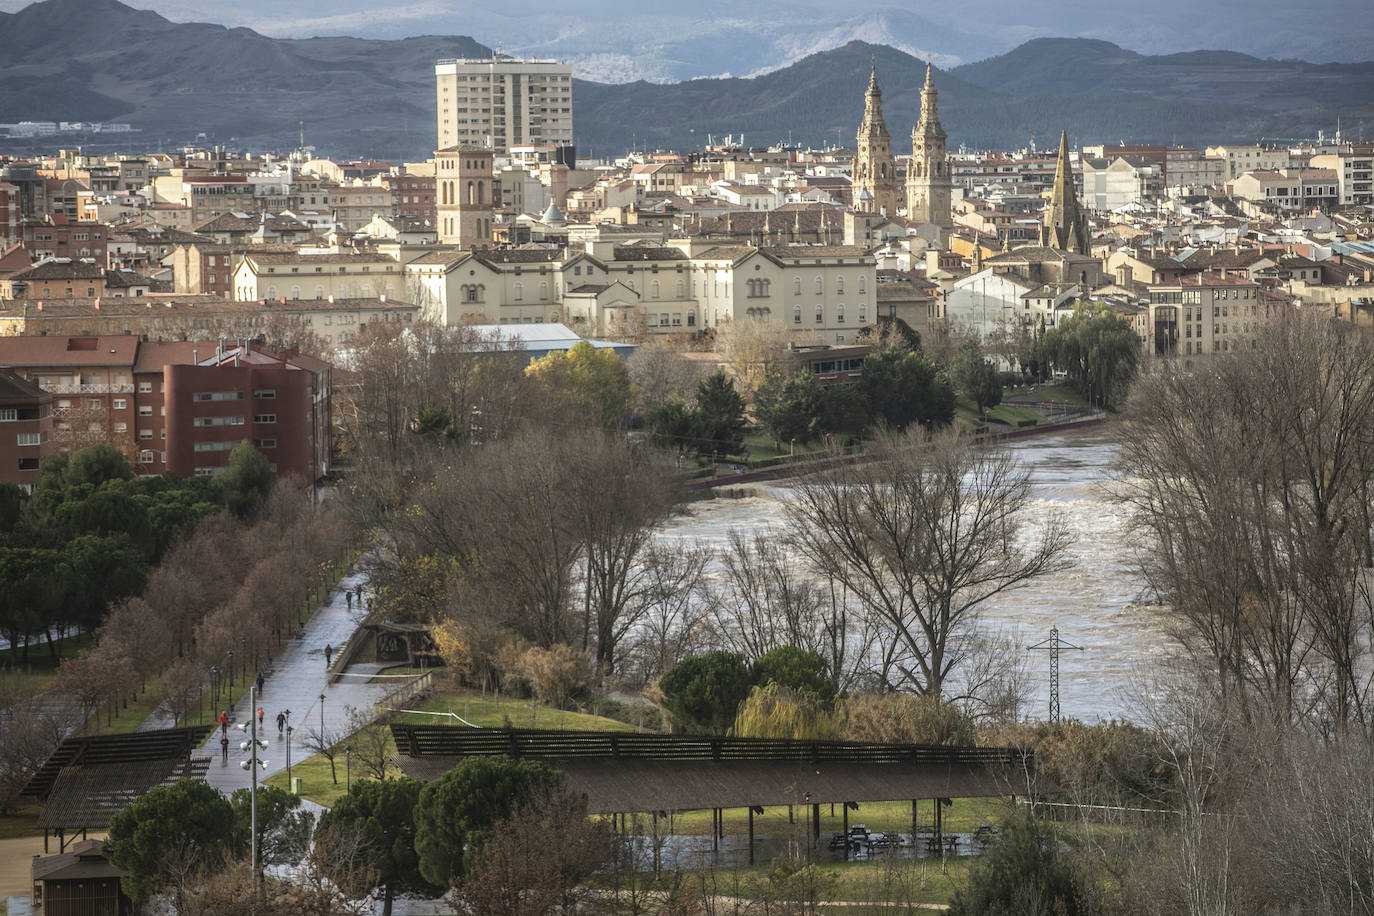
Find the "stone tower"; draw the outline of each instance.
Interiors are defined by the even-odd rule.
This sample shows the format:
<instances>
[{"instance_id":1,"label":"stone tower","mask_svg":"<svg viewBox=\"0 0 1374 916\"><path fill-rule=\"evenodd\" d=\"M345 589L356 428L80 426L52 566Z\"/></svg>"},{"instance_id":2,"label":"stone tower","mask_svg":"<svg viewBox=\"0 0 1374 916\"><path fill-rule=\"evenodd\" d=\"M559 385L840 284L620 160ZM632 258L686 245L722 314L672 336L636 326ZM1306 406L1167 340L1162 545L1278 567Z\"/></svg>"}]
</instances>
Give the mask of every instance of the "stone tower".
<instances>
[{"instance_id":1,"label":"stone tower","mask_svg":"<svg viewBox=\"0 0 1374 916\"><path fill-rule=\"evenodd\" d=\"M1089 253L1089 240L1086 217L1078 203L1069 154L1066 132L1061 132L1061 140L1055 177L1049 204L1044 213L1040 234L1040 245L1086 255Z\"/></svg>"},{"instance_id":2,"label":"stone tower","mask_svg":"<svg viewBox=\"0 0 1374 916\"><path fill-rule=\"evenodd\" d=\"M491 245L494 208L492 191L493 177L493 151L488 148L469 146L456 146L435 151L435 198L438 240L441 244L456 245L466 250Z\"/></svg>"},{"instance_id":3,"label":"stone tower","mask_svg":"<svg viewBox=\"0 0 1374 916\"><path fill-rule=\"evenodd\" d=\"M864 117L857 134L856 156L852 187L856 210L882 213L888 216L895 216L897 211L898 184L891 154L891 137L883 119L881 93L876 80L876 64L874 64L866 94Z\"/></svg>"},{"instance_id":4,"label":"stone tower","mask_svg":"<svg viewBox=\"0 0 1374 916\"><path fill-rule=\"evenodd\" d=\"M914 221L931 223L946 229L952 228L951 201L951 181L946 154L946 134L939 122L937 96L931 68L928 63L925 82L922 91L922 107L919 121L912 133L913 153L906 184L908 218Z\"/></svg>"}]
</instances>

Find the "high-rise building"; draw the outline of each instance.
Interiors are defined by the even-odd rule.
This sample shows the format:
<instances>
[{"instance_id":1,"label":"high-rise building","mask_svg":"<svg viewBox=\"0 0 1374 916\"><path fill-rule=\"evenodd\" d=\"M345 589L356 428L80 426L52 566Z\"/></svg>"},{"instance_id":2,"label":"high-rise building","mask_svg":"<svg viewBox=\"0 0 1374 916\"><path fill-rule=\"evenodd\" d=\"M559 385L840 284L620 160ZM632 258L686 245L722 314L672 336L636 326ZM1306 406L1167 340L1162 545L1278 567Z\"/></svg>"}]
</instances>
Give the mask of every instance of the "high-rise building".
<instances>
[{"instance_id":1,"label":"high-rise building","mask_svg":"<svg viewBox=\"0 0 1374 916\"><path fill-rule=\"evenodd\" d=\"M952 228L951 197L952 182L946 154L946 133L939 122L937 96L931 68L928 64L925 82L921 91L922 103L920 118L912 133L913 153L906 184L908 217L915 221L931 223L943 228Z\"/></svg>"},{"instance_id":2,"label":"high-rise building","mask_svg":"<svg viewBox=\"0 0 1374 916\"><path fill-rule=\"evenodd\" d=\"M1040 246L1048 247L1088 255L1090 241L1085 214L1079 205L1069 155L1066 131L1061 138L1055 178L1052 187L1049 205L1044 213L1040 234Z\"/></svg>"},{"instance_id":3,"label":"high-rise building","mask_svg":"<svg viewBox=\"0 0 1374 916\"><path fill-rule=\"evenodd\" d=\"M891 142L890 134L883 119L881 93L876 80L876 65L874 65L866 94L865 113L857 135L856 158L852 184L855 210L895 216L897 211L898 185L890 148Z\"/></svg>"},{"instance_id":4,"label":"high-rise building","mask_svg":"<svg viewBox=\"0 0 1374 916\"><path fill-rule=\"evenodd\" d=\"M497 54L488 59L451 59L438 61L435 66L437 107L437 148L444 149L459 146L487 146L500 156L516 146L543 145L556 147L556 160L570 167L575 165L571 66L557 61L513 58Z\"/></svg>"}]
</instances>

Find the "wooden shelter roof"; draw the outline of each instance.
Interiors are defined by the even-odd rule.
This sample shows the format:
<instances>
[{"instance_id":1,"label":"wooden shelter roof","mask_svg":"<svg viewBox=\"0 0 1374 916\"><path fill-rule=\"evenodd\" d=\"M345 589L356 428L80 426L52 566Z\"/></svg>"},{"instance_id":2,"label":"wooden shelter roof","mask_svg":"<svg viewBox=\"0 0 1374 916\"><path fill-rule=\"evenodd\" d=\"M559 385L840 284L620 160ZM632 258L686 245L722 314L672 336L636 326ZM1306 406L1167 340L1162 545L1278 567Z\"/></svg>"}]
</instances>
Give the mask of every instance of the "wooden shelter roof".
<instances>
[{"instance_id":1,"label":"wooden shelter roof","mask_svg":"<svg viewBox=\"0 0 1374 916\"><path fill-rule=\"evenodd\" d=\"M721 807L1010 795L1036 790L1032 754L1009 748L979 748L594 732L571 732L393 724L400 767L409 775L423 779L436 779L467 757L501 755L540 760L566 773L569 788L587 795L589 810L596 813L681 810Z\"/></svg>"}]
</instances>

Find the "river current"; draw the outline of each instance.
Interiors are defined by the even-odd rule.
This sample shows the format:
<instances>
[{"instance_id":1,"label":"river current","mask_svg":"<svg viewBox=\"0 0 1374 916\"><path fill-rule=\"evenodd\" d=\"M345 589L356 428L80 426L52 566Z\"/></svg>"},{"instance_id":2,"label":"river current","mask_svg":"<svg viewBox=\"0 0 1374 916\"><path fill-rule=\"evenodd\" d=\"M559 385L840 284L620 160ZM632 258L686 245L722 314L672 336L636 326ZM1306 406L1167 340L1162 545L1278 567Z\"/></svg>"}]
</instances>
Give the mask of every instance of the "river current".
<instances>
[{"instance_id":1,"label":"river current","mask_svg":"<svg viewBox=\"0 0 1374 916\"><path fill-rule=\"evenodd\" d=\"M1131 716L1141 675L1163 659L1167 641L1152 605L1144 603L1139 582L1132 573L1132 551L1126 540L1124 510L1110 501L1106 492L1117 448L1109 429L1097 428L1027 438L1008 445L1030 469L1033 492L1031 527L1053 511L1061 514L1074 538L1068 554L1070 567L989 602L983 609L981 625L1030 645L1047 639L1052 626L1058 626L1061 640L1083 648L1060 652L1061 713L1090 722ZM756 488L757 495L739 499L715 499L694 504L689 512L668 522L663 537L724 546L732 528L751 534L783 523L783 507L790 488L784 483ZM1049 659L1046 651L1028 653L1029 697L1026 712L1037 719L1046 716L1049 697Z\"/></svg>"}]
</instances>

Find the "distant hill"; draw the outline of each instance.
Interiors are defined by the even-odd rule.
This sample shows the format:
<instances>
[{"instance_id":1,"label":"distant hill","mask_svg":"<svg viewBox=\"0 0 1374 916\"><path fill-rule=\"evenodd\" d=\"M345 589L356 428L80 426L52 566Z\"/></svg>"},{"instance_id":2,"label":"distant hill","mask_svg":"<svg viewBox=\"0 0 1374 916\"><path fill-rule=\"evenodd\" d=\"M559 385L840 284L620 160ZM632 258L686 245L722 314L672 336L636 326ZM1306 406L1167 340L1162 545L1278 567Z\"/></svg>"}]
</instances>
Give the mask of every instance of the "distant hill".
<instances>
[{"instance_id":1,"label":"distant hill","mask_svg":"<svg viewBox=\"0 0 1374 916\"><path fill-rule=\"evenodd\" d=\"M0 13L0 120L127 120L144 133L125 141L133 150L189 141L203 132L209 142L250 149L293 148L303 120L307 141L328 155L418 159L430 153L435 142L433 61L443 57L488 56L491 49L469 37L427 36L390 41L347 38L273 39L243 28L196 23L178 24L112 0L45 0L12 14ZM1075 142L1248 142L1260 137L1299 137L1334 131L1338 114L1347 136L1374 135L1374 64L1322 64L1265 60L1220 50L1150 57L1090 39L1035 39L999 56L938 73L941 117L953 148L1020 147L1034 133L1041 146L1050 146L1064 128ZM619 154L633 146L687 149L704 145L708 135L743 134L746 143L852 144L861 113L870 60L876 59L887 121L898 153L909 149L909 133L917 117L925 62L887 45L855 41L808 56L784 69L746 79L705 79L673 84L576 82L573 90L578 150L599 155Z\"/></svg>"}]
</instances>

